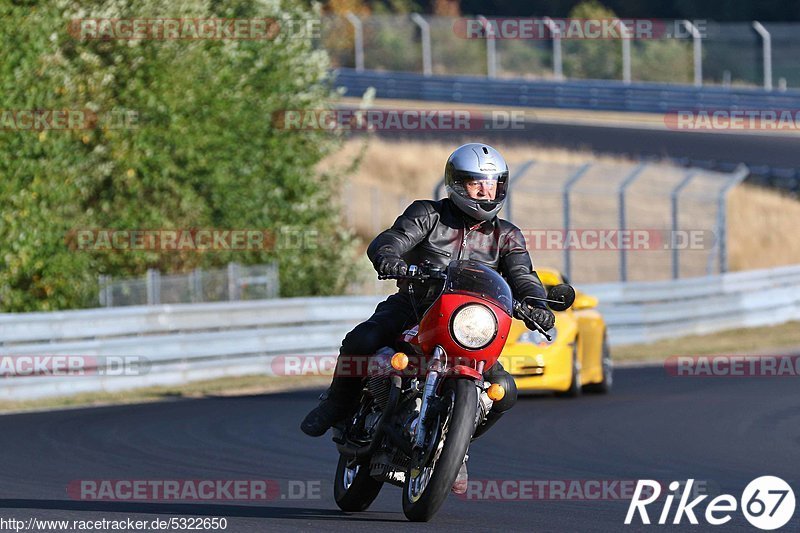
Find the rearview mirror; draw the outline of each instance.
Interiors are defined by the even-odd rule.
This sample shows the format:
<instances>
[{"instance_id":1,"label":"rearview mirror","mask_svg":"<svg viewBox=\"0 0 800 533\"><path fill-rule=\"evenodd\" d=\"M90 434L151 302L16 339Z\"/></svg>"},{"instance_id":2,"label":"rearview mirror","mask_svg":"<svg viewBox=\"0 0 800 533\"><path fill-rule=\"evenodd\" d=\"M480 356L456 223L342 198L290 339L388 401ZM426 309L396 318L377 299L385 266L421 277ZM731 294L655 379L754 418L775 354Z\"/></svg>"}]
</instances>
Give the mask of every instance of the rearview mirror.
<instances>
[{"instance_id":1,"label":"rearview mirror","mask_svg":"<svg viewBox=\"0 0 800 533\"><path fill-rule=\"evenodd\" d=\"M548 300L552 300L560 303L548 302L548 306L554 311L558 311L558 312L567 310L573 303L575 299L575 291L570 285L564 284L560 284L552 287L548 292Z\"/></svg>"}]
</instances>

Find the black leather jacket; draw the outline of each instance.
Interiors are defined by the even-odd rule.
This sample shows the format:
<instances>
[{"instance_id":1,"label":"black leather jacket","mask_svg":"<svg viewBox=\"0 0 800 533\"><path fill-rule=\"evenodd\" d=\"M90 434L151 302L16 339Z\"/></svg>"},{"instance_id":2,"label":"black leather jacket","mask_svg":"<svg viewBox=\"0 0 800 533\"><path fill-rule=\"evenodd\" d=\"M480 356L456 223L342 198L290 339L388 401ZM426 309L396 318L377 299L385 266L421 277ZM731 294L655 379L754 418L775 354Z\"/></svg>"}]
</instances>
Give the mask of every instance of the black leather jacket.
<instances>
[{"instance_id":1,"label":"black leather jacket","mask_svg":"<svg viewBox=\"0 0 800 533\"><path fill-rule=\"evenodd\" d=\"M489 221L480 222L465 215L448 199L438 201L424 200L415 200L395 222L392 227L379 234L368 247L367 254L376 269L384 257L401 257L409 264L419 264L426 260L434 264L447 265L452 260L467 259L481 262L500 272L510 285L515 299L520 300L527 296L547 297L540 279L533 268L522 231L513 224L497 217ZM537 300L528 300L529 306L546 308L544 303Z\"/></svg>"}]
</instances>

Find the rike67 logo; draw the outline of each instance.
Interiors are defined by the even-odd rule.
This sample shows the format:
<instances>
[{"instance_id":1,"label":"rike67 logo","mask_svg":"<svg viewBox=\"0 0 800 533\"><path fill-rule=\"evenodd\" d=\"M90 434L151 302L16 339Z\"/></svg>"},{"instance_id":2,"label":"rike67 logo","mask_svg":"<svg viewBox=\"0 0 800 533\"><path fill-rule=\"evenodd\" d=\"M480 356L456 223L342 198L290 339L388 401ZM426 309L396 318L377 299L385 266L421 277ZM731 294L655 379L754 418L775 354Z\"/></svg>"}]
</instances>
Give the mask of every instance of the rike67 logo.
<instances>
[{"instance_id":1,"label":"rike67 logo","mask_svg":"<svg viewBox=\"0 0 800 533\"><path fill-rule=\"evenodd\" d=\"M718 495L708 502L702 515L697 508L709 495L700 495L690 501L694 479L688 479L682 492L677 494L683 484L676 481L671 482L668 487L671 492L664 499L662 508L657 520L657 524L667 524L671 514L674 500L678 498L679 502L672 518L671 524L680 524L684 517L692 524L699 524L697 514L701 515L709 525L723 525L732 520L732 514L740 509L749 523L760 530L775 530L787 524L795 512L795 495L790 485L782 479L774 476L763 476L749 482L738 502L734 496L727 494ZM659 482L652 480L638 480L624 523L629 526L638 512L642 524L652 524L647 507L660 498L662 490Z\"/></svg>"}]
</instances>

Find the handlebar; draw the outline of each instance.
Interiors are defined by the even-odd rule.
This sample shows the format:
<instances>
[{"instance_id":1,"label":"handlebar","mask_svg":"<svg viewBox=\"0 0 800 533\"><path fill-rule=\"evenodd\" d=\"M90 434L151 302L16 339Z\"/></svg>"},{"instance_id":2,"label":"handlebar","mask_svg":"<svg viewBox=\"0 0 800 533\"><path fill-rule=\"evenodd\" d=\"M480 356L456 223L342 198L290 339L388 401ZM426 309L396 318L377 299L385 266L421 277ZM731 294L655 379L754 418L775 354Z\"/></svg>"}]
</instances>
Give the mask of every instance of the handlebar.
<instances>
[{"instance_id":1,"label":"handlebar","mask_svg":"<svg viewBox=\"0 0 800 533\"><path fill-rule=\"evenodd\" d=\"M436 269L432 269L425 265L409 265L406 274L400 275L378 275L378 280L387 280L391 279L398 280L415 280L420 281L432 279L445 279L446 275L443 271ZM528 308L521 302L514 300L512 308L515 316L524 320L526 324L533 323L538 332L544 336L548 341L552 340L551 336L531 317L527 310ZM534 299L550 302L555 301L545 298L536 298Z\"/></svg>"},{"instance_id":2,"label":"handlebar","mask_svg":"<svg viewBox=\"0 0 800 533\"><path fill-rule=\"evenodd\" d=\"M532 318L528 312L528 308L518 301L514 299L513 303L513 307L514 315L523 319L526 323L526 327L529 323L533 323L537 331L545 337L548 341L552 341L551 336Z\"/></svg>"},{"instance_id":3,"label":"handlebar","mask_svg":"<svg viewBox=\"0 0 800 533\"><path fill-rule=\"evenodd\" d=\"M386 280L390 279L399 280L419 280L419 281L431 279L445 279L445 274L441 271L435 271L424 266L410 265L407 270L407 274L401 275L378 275L378 280Z\"/></svg>"}]
</instances>

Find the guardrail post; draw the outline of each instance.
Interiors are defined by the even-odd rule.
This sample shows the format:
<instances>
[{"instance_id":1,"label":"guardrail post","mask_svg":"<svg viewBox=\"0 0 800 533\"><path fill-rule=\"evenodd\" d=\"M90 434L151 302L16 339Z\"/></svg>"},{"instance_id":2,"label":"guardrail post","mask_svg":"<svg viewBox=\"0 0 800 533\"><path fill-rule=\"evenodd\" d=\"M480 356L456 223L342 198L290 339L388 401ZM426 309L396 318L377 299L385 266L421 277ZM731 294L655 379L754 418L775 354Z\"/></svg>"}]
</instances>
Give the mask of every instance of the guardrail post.
<instances>
[{"instance_id":1,"label":"guardrail post","mask_svg":"<svg viewBox=\"0 0 800 533\"><path fill-rule=\"evenodd\" d=\"M563 76L562 51L561 44L561 36L560 31L553 21L550 17L543 17L543 20L548 27L552 37L553 51L553 68L554 78L558 81L563 81Z\"/></svg>"},{"instance_id":2,"label":"guardrail post","mask_svg":"<svg viewBox=\"0 0 800 533\"><path fill-rule=\"evenodd\" d=\"M512 196L511 191L512 187L530 168L536 164L536 160L529 160L529 161L522 163L519 169L515 173L513 177L510 177L507 187L505 204L504 209L504 216L509 222L513 222L512 217L513 217L512 208Z\"/></svg>"},{"instance_id":3,"label":"guardrail post","mask_svg":"<svg viewBox=\"0 0 800 533\"><path fill-rule=\"evenodd\" d=\"M147 305L156 305L160 303L160 274L158 270L152 268L147 270L146 279Z\"/></svg>"},{"instance_id":4,"label":"guardrail post","mask_svg":"<svg viewBox=\"0 0 800 533\"><path fill-rule=\"evenodd\" d=\"M355 69L360 72L364 70L364 54L363 31L363 25L361 21L357 16L350 12L347 12L346 17L353 27L354 31L354 43L355 65Z\"/></svg>"},{"instance_id":5,"label":"guardrail post","mask_svg":"<svg viewBox=\"0 0 800 533\"><path fill-rule=\"evenodd\" d=\"M694 85L699 87L703 85L702 78L702 35L696 26L691 22L687 20L683 20L682 23L690 33L692 37L693 45L694 71Z\"/></svg>"},{"instance_id":6,"label":"guardrail post","mask_svg":"<svg viewBox=\"0 0 800 533\"><path fill-rule=\"evenodd\" d=\"M564 274L570 279L572 279L571 264L571 258L569 242L569 233L571 220L570 205L570 192L573 187L585 174L591 166L591 163L586 163L575 172L564 184L562 195L564 223L564 238L562 241L564 244Z\"/></svg>"},{"instance_id":7,"label":"guardrail post","mask_svg":"<svg viewBox=\"0 0 800 533\"><path fill-rule=\"evenodd\" d=\"M626 199L625 194L627 189L642 173L648 165L648 163L640 163L628 175L621 183L618 189L619 228L620 232L626 231ZM620 246L620 281L627 281L627 251L625 246Z\"/></svg>"},{"instance_id":8,"label":"guardrail post","mask_svg":"<svg viewBox=\"0 0 800 533\"><path fill-rule=\"evenodd\" d=\"M240 278L239 265L236 263L232 262L227 265L228 297L230 301L240 300L239 289L239 276Z\"/></svg>"},{"instance_id":9,"label":"guardrail post","mask_svg":"<svg viewBox=\"0 0 800 533\"><path fill-rule=\"evenodd\" d=\"M423 73L426 76L432 76L432 70L431 44L430 31L430 25L422 16L417 13L412 13L410 16L413 22L420 28L421 32L422 51Z\"/></svg>"},{"instance_id":10,"label":"guardrail post","mask_svg":"<svg viewBox=\"0 0 800 533\"><path fill-rule=\"evenodd\" d=\"M480 21L484 28L484 33L487 43L487 78L496 78L496 50L495 33L488 19L482 15L478 15L477 18Z\"/></svg>"},{"instance_id":11,"label":"guardrail post","mask_svg":"<svg viewBox=\"0 0 800 533\"><path fill-rule=\"evenodd\" d=\"M752 22L753 27L762 39L763 72L764 80L763 84L765 90L772 91L772 62L771 39L771 35L761 23L757 21Z\"/></svg>"},{"instance_id":12,"label":"guardrail post","mask_svg":"<svg viewBox=\"0 0 800 533\"><path fill-rule=\"evenodd\" d=\"M676 238L679 230L678 221L678 198L681 190L687 186L698 172L690 169L679 183L670 193L671 203L671 232L670 243L672 255L672 279L679 279L679 250L676 244Z\"/></svg>"},{"instance_id":13,"label":"guardrail post","mask_svg":"<svg viewBox=\"0 0 800 533\"><path fill-rule=\"evenodd\" d=\"M621 37L622 51L622 64L623 70L622 75L623 83L627 84L631 84L631 40L633 37L629 29L624 22L619 21Z\"/></svg>"},{"instance_id":14,"label":"guardrail post","mask_svg":"<svg viewBox=\"0 0 800 533\"><path fill-rule=\"evenodd\" d=\"M717 225L719 234L717 239L719 244L718 248L719 254L719 265L720 273L728 272L727 239L727 231L726 227L727 221L727 196L732 188L741 183L749 174L749 169L746 165L742 164L734 171L729 181L721 190L718 199L718 207L717 211L718 217Z\"/></svg>"}]
</instances>

